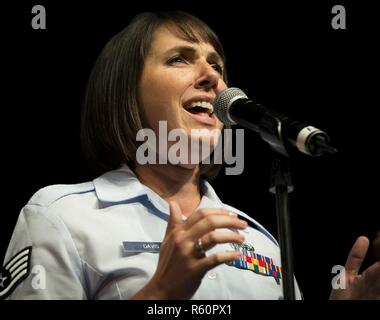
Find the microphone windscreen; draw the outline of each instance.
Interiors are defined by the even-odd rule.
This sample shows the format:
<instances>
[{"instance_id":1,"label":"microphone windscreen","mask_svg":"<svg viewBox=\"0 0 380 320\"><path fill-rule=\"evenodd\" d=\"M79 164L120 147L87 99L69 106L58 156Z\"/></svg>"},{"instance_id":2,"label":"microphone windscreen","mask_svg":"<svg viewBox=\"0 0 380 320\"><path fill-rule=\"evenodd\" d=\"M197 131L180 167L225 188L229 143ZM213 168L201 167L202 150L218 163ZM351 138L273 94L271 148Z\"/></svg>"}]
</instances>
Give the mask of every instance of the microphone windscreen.
<instances>
[{"instance_id":1,"label":"microphone windscreen","mask_svg":"<svg viewBox=\"0 0 380 320\"><path fill-rule=\"evenodd\" d=\"M233 102L239 99L248 99L245 93L239 88L232 87L224 90L219 93L216 97L213 103L214 111L219 120L227 125L237 124L231 118L229 114L230 108Z\"/></svg>"}]
</instances>

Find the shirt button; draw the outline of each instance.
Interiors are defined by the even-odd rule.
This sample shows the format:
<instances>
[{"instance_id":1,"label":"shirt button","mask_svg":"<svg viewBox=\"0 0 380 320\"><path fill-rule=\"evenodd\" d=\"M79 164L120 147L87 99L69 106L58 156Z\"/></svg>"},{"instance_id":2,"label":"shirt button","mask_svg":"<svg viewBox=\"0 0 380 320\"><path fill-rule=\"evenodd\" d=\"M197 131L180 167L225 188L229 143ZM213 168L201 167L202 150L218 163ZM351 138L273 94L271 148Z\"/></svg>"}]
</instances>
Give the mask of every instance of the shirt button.
<instances>
[{"instance_id":1,"label":"shirt button","mask_svg":"<svg viewBox=\"0 0 380 320\"><path fill-rule=\"evenodd\" d=\"M217 273L212 271L213 272L209 272L208 274L208 278L212 280L216 279L217 275Z\"/></svg>"}]
</instances>

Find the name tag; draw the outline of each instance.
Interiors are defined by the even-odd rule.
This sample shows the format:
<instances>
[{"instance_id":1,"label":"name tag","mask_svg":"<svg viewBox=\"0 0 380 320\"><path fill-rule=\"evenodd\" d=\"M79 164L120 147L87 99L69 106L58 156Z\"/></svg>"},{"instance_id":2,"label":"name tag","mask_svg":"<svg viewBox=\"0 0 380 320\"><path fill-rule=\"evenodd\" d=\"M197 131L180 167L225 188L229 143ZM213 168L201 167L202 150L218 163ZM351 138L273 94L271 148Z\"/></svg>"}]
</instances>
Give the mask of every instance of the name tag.
<instances>
[{"instance_id":1,"label":"name tag","mask_svg":"<svg viewBox=\"0 0 380 320\"><path fill-rule=\"evenodd\" d=\"M123 247L125 252L146 252L159 253L160 249L161 242L139 242L123 241Z\"/></svg>"}]
</instances>

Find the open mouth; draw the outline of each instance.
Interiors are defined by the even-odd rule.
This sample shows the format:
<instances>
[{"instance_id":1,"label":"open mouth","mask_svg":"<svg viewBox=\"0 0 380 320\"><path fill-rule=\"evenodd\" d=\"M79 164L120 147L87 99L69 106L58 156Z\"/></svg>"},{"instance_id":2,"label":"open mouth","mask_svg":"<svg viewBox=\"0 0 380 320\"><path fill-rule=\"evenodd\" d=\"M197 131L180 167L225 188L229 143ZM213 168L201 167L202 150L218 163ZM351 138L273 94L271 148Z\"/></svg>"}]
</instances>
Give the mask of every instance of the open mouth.
<instances>
[{"instance_id":1,"label":"open mouth","mask_svg":"<svg viewBox=\"0 0 380 320\"><path fill-rule=\"evenodd\" d=\"M198 101L190 103L188 106L185 106L185 110L189 112L189 113L196 114L198 115L203 114L207 115L211 117L213 115L214 111L213 105L211 103L204 101Z\"/></svg>"}]
</instances>

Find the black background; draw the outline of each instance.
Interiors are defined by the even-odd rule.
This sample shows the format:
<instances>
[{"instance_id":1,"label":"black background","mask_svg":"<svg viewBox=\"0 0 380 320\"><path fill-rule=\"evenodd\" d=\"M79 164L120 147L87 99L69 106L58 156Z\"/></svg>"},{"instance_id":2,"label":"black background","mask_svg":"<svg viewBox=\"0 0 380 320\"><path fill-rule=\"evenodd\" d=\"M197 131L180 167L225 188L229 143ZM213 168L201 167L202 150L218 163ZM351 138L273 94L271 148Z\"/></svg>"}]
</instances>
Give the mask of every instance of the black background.
<instances>
[{"instance_id":1,"label":"black background","mask_svg":"<svg viewBox=\"0 0 380 320\"><path fill-rule=\"evenodd\" d=\"M79 145L80 109L87 79L95 59L108 40L127 25L131 18L139 12L169 9L180 9L196 15L207 23L216 31L225 47L230 85L242 88L251 98L328 132L334 145L339 149L339 154L317 158L295 155L290 162L295 189L290 198L296 276L306 299L327 299L331 286L332 266L344 263L349 249L359 235L373 236L380 227L378 208L378 122L376 115L379 104L375 96L379 88L378 73L378 30L375 23L376 11L370 5L328 1L248 1L236 0L221 2L192 1L185 5L163 2L152 4L106 1L88 4L65 1L38 1L3 7L2 20L3 46L2 77L2 198L0 240L0 260L2 260L19 213L28 200L38 189L51 184L69 184L92 180L94 176L80 156ZM241 176L220 176L212 183L223 201L244 211L256 219L276 235L276 219L273 195L268 192L271 154L268 146L253 132L245 131L245 170ZM47 16L47 30L34 30L31 26L31 9L36 3L45 5ZM336 4L344 4L347 12L347 30L335 30L331 27L332 7ZM364 265L370 264L370 255Z\"/></svg>"}]
</instances>

